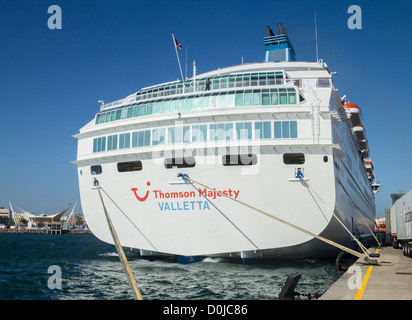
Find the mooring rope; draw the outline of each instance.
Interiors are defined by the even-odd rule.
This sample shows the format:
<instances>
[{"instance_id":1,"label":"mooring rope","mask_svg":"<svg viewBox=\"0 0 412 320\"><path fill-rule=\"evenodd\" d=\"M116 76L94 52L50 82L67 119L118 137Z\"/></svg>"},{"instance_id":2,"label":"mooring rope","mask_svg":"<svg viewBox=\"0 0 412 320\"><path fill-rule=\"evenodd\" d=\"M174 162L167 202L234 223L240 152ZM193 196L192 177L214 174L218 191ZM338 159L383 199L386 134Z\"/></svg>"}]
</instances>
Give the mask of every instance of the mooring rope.
<instances>
[{"instance_id":1,"label":"mooring rope","mask_svg":"<svg viewBox=\"0 0 412 320\"><path fill-rule=\"evenodd\" d=\"M344 224L338 217L334 212L334 211L329 208L328 206L319 195L308 183L308 182L303 179L302 175L298 175L298 177L302 183L306 185L319 199L343 227L354 240L365 254L369 255L371 254L367 248L356 238Z\"/></svg>"},{"instance_id":2,"label":"mooring rope","mask_svg":"<svg viewBox=\"0 0 412 320\"><path fill-rule=\"evenodd\" d=\"M372 231L366 222L366 221L363 216L360 212L352 199L345 188L342 183L339 179L336 179L336 180L341 186L345 193L348 197L355 209L358 213L362 219L369 230L372 236L376 241L378 245L379 249L381 247L381 243L379 241L374 235Z\"/></svg>"},{"instance_id":3,"label":"mooring rope","mask_svg":"<svg viewBox=\"0 0 412 320\"><path fill-rule=\"evenodd\" d=\"M364 260L370 264L377 264L377 260L369 258L368 254L362 254L356 251L346 247L331 240L325 238L312 232L295 225L282 219L272 215L266 212L241 201L214 189L198 181L192 179L186 174L178 174L182 179L188 183L195 183L211 191L216 191L220 196L225 197L247 207L264 215L277 221L287 225L293 228L309 235L315 238L349 253L359 258L364 258Z\"/></svg>"},{"instance_id":4,"label":"mooring rope","mask_svg":"<svg viewBox=\"0 0 412 320\"><path fill-rule=\"evenodd\" d=\"M197 188L192 184L191 184L193 188L199 192L199 194L201 194L219 213L233 226L252 244L255 248L259 250L259 248L246 234L229 219L215 204L211 201Z\"/></svg>"},{"instance_id":5,"label":"mooring rope","mask_svg":"<svg viewBox=\"0 0 412 320\"><path fill-rule=\"evenodd\" d=\"M106 219L117 251L120 259L124 266L126 270L126 273L128 276L134 292L138 300L143 300L143 298L140 292L137 284L130 267L122 247L119 240L116 232L111 220L107 211L100 191L100 187L96 179L95 181L95 186L98 191L100 199L102 203Z\"/></svg>"},{"instance_id":6,"label":"mooring rope","mask_svg":"<svg viewBox=\"0 0 412 320\"><path fill-rule=\"evenodd\" d=\"M155 246L149 239L136 225L126 214L119 206L101 186L99 183L99 187L104 193L112 202L119 210L129 221L133 226L146 240L153 248L155 251L159 251Z\"/></svg>"}]
</instances>

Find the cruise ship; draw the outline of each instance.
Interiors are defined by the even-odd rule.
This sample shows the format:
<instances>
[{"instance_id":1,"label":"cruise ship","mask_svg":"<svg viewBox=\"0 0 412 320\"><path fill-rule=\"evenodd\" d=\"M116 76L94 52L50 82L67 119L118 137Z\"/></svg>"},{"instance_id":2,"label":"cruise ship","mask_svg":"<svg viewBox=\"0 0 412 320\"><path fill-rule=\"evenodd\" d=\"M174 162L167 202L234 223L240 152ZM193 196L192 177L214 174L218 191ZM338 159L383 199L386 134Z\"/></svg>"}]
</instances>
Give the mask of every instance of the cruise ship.
<instances>
[{"instance_id":1,"label":"cruise ship","mask_svg":"<svg viewBox=\"0 0 412 320\"><path fill-rule=\"evenodd\" d=\"M223 257L235 259L295 259L336 257L339 248L319 240L318 235L344 246L353 247L355 239L369 238L375 222L375 207L373 167L360 108L346 95L341 97L333 82L333 75L325 61L297 61L292 42L280 23L277 36L268 25L264 39L265 52L263 61L226 67L196 75L195 64L192 77L146 87L119 100L101 104L97 114L73 137L78 138L77 165L81 203L88 226L98 238L108 243L114 242L104 215L106 208L122 246L139 251L142 257ZM304 232L250 209L255 208L308 231Z\"/></svg>"}]
</instances>

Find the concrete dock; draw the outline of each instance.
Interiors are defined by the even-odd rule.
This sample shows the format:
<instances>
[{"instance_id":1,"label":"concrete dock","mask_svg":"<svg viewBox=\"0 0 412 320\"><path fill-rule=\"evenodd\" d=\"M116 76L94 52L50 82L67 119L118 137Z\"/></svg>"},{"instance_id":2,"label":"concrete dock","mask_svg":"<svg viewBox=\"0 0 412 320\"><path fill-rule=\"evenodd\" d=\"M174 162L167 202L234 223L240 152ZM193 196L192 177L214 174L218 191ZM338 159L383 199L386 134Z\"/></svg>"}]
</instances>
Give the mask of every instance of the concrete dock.
<instances>
[{"instance_id":1,"label":"concrete dock","mask_svg":"<svg viewBox=\"0 0 412 320\"><path fill-rule=\"evenodd\" d=\"M355 262L342 276L338 281L321 296L319 300L412 300L412 259L403 255L402 250L387 246L379 249L373 248L368 249L372 253L379 253L378 265L370 265L361 259Z\"/></svg>"}]
</instances>

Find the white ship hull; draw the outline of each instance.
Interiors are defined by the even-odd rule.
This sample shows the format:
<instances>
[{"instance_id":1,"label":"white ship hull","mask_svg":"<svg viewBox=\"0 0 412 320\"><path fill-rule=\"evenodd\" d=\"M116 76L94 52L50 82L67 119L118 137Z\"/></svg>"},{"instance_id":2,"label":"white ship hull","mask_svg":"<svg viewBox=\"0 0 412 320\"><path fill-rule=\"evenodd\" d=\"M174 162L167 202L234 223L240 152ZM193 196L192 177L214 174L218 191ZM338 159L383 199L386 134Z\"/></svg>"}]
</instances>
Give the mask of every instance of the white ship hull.
<instances>
[{"instance_id":1,"label":"white ship hull","mask_svg":"<svg viewBox=\"0 0 412 320\"><path fill-rule=\"evenodd\" d=\"M105 242L113 243L105 218L102 204L97 190L93 185L93 179L97 178L102 190L103 199L123 246L142 250L143 255L215 256L251 258L300 258L333 256L337 249L299 231L199 186L188 184L177 177L178 173L186 173L192 178L257 208L316 234L320 234L333 241L350 246L352 239L332 215L332 210L358 236L369 232L341 187L335 180L335 171L332 151L319 153L313 148L314 153L306 156L305 164L298 166L304 170L306 179L312 190L295 176L295 166L283 165L282 155L273 151L258 155L259 167L225 167L216 163L222 156L211 156L206 164L192 168L164 170L164 166L154 159L142 161L147 173L137 176L134 172L118 174L115 162L103 164L104 176L90 176L88 167L84 168L80 176L80 191L82 204L89 227L96 236ZM146 201L139 201L134 193L141 197L147 196ZM323 159L326 154L329 160L325 163ZM374 228L369 216L369 227Z\"/></svg>"}]
</instances>

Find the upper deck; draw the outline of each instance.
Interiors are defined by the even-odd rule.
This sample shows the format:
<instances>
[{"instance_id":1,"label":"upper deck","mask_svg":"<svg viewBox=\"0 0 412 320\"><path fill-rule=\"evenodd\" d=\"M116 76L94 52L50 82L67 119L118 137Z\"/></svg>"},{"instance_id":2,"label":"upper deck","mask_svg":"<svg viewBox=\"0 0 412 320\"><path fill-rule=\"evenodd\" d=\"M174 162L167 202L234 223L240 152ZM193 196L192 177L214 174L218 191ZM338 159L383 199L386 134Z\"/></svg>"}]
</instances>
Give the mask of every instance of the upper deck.
<instances>
[{"instance_id":1,"label":"upper deck","mask_svg":"<svg viewBox=\"0 0 412 320\"><path fill-rule=\"evenodd\" d=\"M332 87L331 77L325 63L321 62L304 62L294 61L292 62L273 62L253 63L219 69L201 74L183 81L175 81L144 88L126 98L102 105L100 112L96 114L95 123L96 125L108 122L130 118L177 112L224 107L264 105L295 105L305 100L304 93L305 87Z\"/></svg>"}]
</instances>

